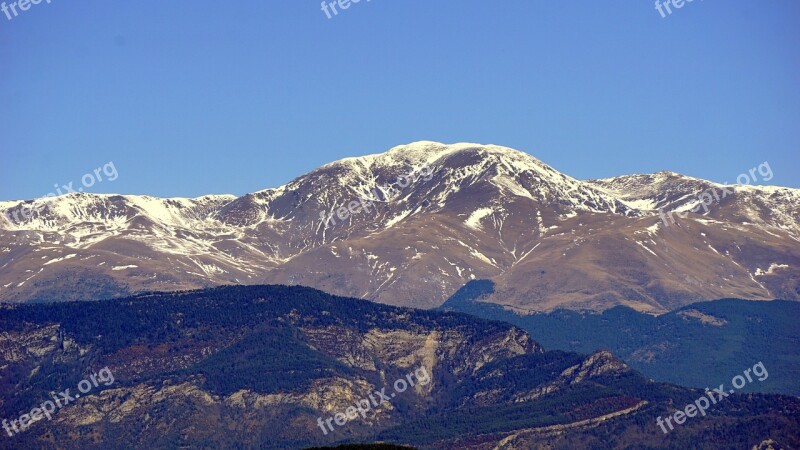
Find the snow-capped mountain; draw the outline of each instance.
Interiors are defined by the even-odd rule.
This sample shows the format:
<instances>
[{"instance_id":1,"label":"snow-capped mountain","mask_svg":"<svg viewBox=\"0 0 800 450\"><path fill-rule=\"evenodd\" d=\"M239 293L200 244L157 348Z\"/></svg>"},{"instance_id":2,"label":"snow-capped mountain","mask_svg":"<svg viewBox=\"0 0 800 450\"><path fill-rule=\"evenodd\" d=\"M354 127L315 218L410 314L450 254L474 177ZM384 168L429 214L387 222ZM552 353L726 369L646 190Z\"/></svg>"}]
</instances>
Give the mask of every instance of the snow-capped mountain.
<instances>
[{"instance_id":1,"label":"snow-capped mountain","mask_svg":"<svg viewBox=\"0 0 800 450\"><path fill-rule=\"evenodd\" d=\"M791 232L796 236L800 231L800 190L783 187L721 184L681 175L673 172L661 172L651 175L633 175L589 181L595 186L619 199L628 205L644 211L670 211L685 212L694 210L710 219L727 220L737 222L748 222L764 226L780 228Z\"/></svg>"},{"instance_id":2,"label":"snow-capped mountain","mask_svg":"<svg viewBox=\"0 0 800 450\"><path fill-rule=\"evenodd\" d=\"M20 221L0 219L0 301L56 300L116 295L140 291L185 289L220 284L282 283L307 285L335 293L406 306L435 307L470 279L492 278L498 289L490 300L520 311L550 310L557 307L602 309L622 303L646 311L662 312L698 299L733 297L760 299L800 297L800 189L745 186L728 187L730 193L707 208L665 225L661 211L696 209L699 195L718 184L667 172L585 181L571 178L526 153L500 146L417 142L378 154L335 161L281 186L238 197L225 195L186 199L161 199L144 196L75 193L58 197L43 209L44 199L33 200L34 215ZM0 202L0 214L11 215L32 202Z\"/></svg>"}]
</instances>

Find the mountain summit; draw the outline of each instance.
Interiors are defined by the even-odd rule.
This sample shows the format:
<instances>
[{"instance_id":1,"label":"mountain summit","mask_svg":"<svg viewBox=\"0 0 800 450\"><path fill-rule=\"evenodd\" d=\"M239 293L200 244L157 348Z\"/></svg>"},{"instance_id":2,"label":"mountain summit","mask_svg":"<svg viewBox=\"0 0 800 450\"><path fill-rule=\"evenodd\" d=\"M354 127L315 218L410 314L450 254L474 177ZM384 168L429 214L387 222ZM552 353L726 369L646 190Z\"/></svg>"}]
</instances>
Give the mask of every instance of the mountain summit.
<instances>
[{"instance_id":1,"label":"mountain summit","mask_svg":"<svg viewBox=\"0 0 800 450\"><path fill-rule=\"evenodd\" d=\"M325 165L282 186L237 197L224 195L192 199L76 193L55 198L50 206L21 221L0 221L0 300L19 302L119 296L140 291L189 289L221 284L279 283L308 285L334 293L403 306L436 307L470 279L493 279L497 290L488 300L521 312L564 308L602 310L621 304L643 311L664 312L701 299L732 297L751 299L800 299L800 189L744 186L725 187L729 193L703 208L697 207L704 192L723 188L718 184L669 172L584 181L567 176L524 152L500 146L462 143L449 145L424 141L396 147L384 153L339 160ZM5 217L27 204L45 202L41 200L0 202L0 211ZM687 217L665 215L674 209Z\"/></svg>"}]
</instances>

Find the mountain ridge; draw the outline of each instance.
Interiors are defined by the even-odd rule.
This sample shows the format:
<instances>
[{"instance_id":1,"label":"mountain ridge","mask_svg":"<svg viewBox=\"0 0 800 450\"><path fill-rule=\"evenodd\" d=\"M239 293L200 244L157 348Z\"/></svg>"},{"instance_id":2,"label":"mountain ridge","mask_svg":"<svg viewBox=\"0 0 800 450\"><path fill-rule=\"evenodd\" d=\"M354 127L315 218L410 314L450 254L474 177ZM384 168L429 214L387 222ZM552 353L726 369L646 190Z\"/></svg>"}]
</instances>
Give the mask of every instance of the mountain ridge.
<instances>
[{"instance_id":1,"label":"mountain ridge","mask_svg":"<svg viewBox=\"0 0 800 450\"><path fill-rule=\"evenodd\" d=\"M78 274L98 286L95 295L118 296L145 290L179 290L225 284L281 283L310 285L334 293L405 306L436 307L471 279L492 279L499 285L493 301L526 311L566 308L602 310L621 303L643 311L664 312L692 300L734 296L749 299L800 298L800 189L744 186L731 186L733 193L701 215L691 213L673 224L662 222L656 207L688 208L696 195L719 184L667 172L582 181L565 175L526 153L506 147L465 143L451 145L422 141L366 156L340 159L320 167L281 186L240 196L208 195L193 199L75 193L52 199L0 203L0 215L52 200L53 204L22 223L0 223L0 301L75 299ZM357 200L370 202L369 210L345 214L328 224L322 219ZM427 167L430 177L417 176Z\"/></svg>"},{"instance_id":2,"label":"mountain ridge","mask_svg":"<svg viewBox=\"0 0 800 450\"><path fill-rule=\"evenodd\" d=\"M762 383L748 386L747 390L799 396L800 386L796 381L800 375L796 350L800 335L794 321L800 314L800 302L779 300L760 302L732 299L693 303L659 316L637 312L625 306L616 306L600 313L557 310L551 312L520 315L484 300L493 293L494 286L490 280L476 280L467 284L442 305L439 310L465 313L486 319L504 321L524 329L547 350L572 351L587 354L606 349L621 358L632 368L657 381L701 388L756 361L762 361L775 372L785 374Z\"/></svg>"},{"instance_id":3,"label":"mountain ridge","mask_svg":"<svg viewBox=\"0 0 800 450\"><path fill-rule=\"evenodd\" d=\"M345 442L387 442L442 449L459 448L579 448L582 441L592 448L676 448L720 446L746 449L769 438L789 447L797 446L800 400L789 396L737 393L670 433L663 433L656 421L703 395L706 391L653 382L635 372L608 351L588 355L543 349L529 334L512 325L458 313L400 308L352 298L336 297L311 288L280 286L229 286L196 291L146 294L113 300L0 306L0 362L6 369L0 372L0 413L10 421L49 398L48 392L76 386L100 367L113 375L113 381L81 395L46 419L40 415L27 430L0 438L0 447L105 449L112 440L134 448L301 448ZM387 400L324 431L321 421L385 390ZM418 373L423 366L426 381L405 389L396 387L410 373Z\"/></svg>"}]
</instances>

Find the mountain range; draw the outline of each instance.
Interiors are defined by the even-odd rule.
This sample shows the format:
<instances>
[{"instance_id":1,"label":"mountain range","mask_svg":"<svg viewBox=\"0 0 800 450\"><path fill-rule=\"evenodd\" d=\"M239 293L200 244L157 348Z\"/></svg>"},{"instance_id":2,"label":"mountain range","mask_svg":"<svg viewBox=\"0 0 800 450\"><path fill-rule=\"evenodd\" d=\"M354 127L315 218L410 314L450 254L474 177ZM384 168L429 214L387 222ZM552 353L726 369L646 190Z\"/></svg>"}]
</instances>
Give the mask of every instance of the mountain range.
<instances>
[{"instance_id":1,"label":"mountain range","mask_svg":"<svg viewBox=\"0 0 800 450\"><path fill-rule=\"evenodd\" d=\"M310 288L278 286L233 286L186 292L144 294L115 300L37 304L0 305L0 414L9 429L0 436L0 448L76 449L183 448L300 448L341 443L386 442L429 449L630 448L797 448L800 444L800 401L796 397L735 392L670 430L657 422L707 394L702 390L654 382L633 370L606 350L583 355L543 349L526 331L506 323L479 319L465 314L394 307L358 299L335 297ZM49 418L32 410L54 398L57 391L64 401ZM373 405L342 423L345 411L374 397ZM730 386L731 373L715 382ZM342 414L329 429L323 423ZM84 386L99 375L102 383ZM768 378L784 376L771 371Z\"/></svg>"},{"instance_id":2,"label":"mountain range","mask_svg":"<svg viewBox=\"0 0 800 450\"><path fill-rule=\"evenodd\" d=\"M147 196L73 193L50 199L0 202L0 276L0 300L8 302L55 301L126 296L140 292L194 289L229 284L278 284L311 286L335 294L400 306L436 308L471 279L493 280L496 290L485 300L522 314L559 309L603 311L620 304L647 313L664 313L700 300L732 297L753 300L800 299L800 189L744 185L727 186L670 172L595 180L576 180L522 151L491 145L417 142L379 154L336 160L280 186L240 196L212 195L196 198L156 198ZM729 193L700 209L702 194L724 189ZM34 209L33 216L16 221L7 219L25 207ZM687 217L666 214L676 210Z\"/></svg>"},{"instance_id":3,"label":"mountain range","mask_svg":"<svg viewBox=\"0 0 800 450\"><path fill-rule=\"evenodd\" d=\"M800 314L800 302L777 300L766 302L757 302L738 299L725 299L695 303L658 316L633 310L622 305L601 312L560 310L543 313L520 315L494 304L481 301L492 294L493 282L486 280L476 280L468 283L442 305L441 310L462 312L486 319L504 321L525 330L547 349L591 354L600 351L609 351L624 361L632 368L657 381L673 383L690 387L703 388L760 360L779 375L757 384L748 385L745 389L751 392L777 393L800 396L800 327L795 323Z\"/></svg>"}]
</instances>

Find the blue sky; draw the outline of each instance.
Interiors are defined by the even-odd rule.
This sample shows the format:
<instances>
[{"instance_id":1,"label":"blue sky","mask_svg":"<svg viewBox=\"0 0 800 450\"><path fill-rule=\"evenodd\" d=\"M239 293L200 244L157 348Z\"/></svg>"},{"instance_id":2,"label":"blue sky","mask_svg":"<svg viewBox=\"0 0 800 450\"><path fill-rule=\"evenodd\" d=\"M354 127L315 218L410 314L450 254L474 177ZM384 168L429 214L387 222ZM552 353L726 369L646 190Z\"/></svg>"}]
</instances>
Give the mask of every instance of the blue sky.
<instances>
[{"instance_id":1,"label":"blue sky","mask_svg":"<svg viewBox=\"0 0 800 450\"><path fill-rule=\"evenodd\" d=\"M316 0L239 0L234 2L188 1L54 0L35 5L10 21L0 12L0 200L41 196L111 161L119 172L117 181L95 184L91 192L139 193L161 196L195 196L211 193L241 194L281 184L320 165L339 158L383 151L396 145L419 140L494 143L522 149L575 178L589 178L667 170L723 182L767 160L776 174L769 183L800 188L800 2L793 0L696 0L663 19L649 0L589 1L363 0L329 20Z\"/></svg>"}]
</instances>

